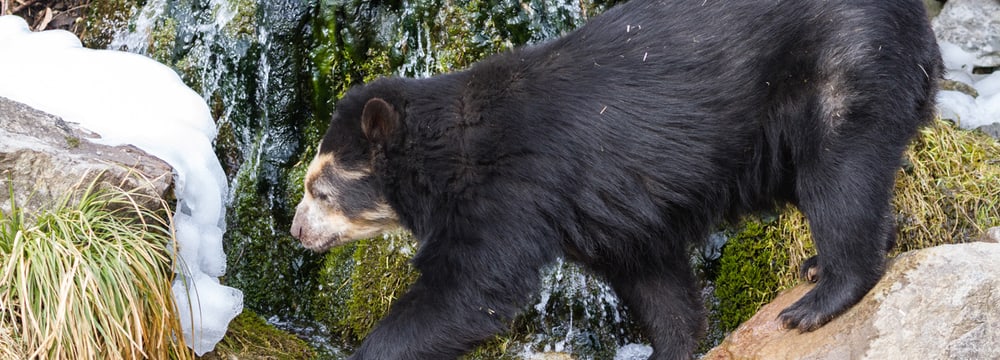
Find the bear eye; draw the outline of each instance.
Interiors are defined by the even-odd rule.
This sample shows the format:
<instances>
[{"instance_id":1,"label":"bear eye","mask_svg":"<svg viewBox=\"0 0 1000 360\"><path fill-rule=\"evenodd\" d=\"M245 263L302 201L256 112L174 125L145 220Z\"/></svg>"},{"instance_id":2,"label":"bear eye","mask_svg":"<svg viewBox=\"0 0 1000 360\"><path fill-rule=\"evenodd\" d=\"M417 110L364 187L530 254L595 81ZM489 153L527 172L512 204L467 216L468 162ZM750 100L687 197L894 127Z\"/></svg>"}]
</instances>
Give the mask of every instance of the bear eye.
<instances>
[{"instance_id":1,"label":"bear eye","mask_svg":"<svg viewBox=\"0 0 1000 360\"><path fill-rule=\"evenodd\" d=\"M309 183L306 190L311 197L316 200L321 202L325 202L330 199L330 195L323 191L319 191L313 183Z\"/></svg>"},{"instance_id":2,"label":"bear eye","mask_svg":"<svg viewBox=\"0 0 1000 360\"><path fill-rule=\"evenodd\" d=\"M317 193L313 193L313 198L321 202L327 202L330 198L331 197L327 194L322 192L315 192Z\"/></svg>"}]
</instances>

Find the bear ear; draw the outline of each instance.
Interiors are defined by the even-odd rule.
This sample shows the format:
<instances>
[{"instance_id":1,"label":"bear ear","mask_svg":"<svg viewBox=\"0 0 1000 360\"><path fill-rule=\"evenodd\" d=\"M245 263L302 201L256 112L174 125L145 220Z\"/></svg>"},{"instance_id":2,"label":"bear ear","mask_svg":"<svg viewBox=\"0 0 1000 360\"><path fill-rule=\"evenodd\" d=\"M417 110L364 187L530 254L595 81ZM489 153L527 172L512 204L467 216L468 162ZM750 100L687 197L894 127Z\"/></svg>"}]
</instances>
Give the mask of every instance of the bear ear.
<instances>
[{"instance_id":1,"label":"bear ear","mask_svg":"<svg viewBox=\"0 0 1000 360\"><path fill-rule=\"evenodd\" d=\"M370 142L381 142L385 141L397 131L401 125L400 114L394 109L392 105L380 98L373 98L368 100L364 107L361 119L361 128L364 135Z\"/></svg>"}]
</instances>

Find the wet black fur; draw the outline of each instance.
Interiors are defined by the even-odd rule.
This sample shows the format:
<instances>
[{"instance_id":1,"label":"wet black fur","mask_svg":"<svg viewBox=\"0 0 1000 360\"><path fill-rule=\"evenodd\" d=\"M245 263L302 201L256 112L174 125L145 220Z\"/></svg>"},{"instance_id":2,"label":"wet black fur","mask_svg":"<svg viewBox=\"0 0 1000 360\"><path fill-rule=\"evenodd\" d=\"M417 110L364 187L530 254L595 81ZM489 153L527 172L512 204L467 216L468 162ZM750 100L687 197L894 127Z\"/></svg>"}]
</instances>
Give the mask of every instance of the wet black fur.
<instances>
[{"instance_id":1,"label":"wet black fur","mask_svg":"<svg viewBox=\"0 0 1000 360\"><path fill-rule=\"evenodd\" d=\"M380 192L422 244L413 262L423 275L367 338L353 359L447 359L459 356L504 329L539 288L539 269L561 256L576 261L609 281L652 341L655 359L689 359L704 326L703 310L685 249L701 240L722 221L791 201L807 215L820 256L812 262L822 271L817 286L780 316L788 327L813 330L855 304L882 276L887 243L892 239L890 198L902 151L919 126L931 118L940 58L920 0L652 1L635 0L612 9L562 38L490 57L463 71L422 79L387 78L353 89L341 100L321 151L334 151L344 165L374 168L373 191ZM373 98L385 99L399 119L381 123L380 133L365 137L359 123L366 103ZM833 118L823 103L842 104Z\"/></svg>"}]
</instances>

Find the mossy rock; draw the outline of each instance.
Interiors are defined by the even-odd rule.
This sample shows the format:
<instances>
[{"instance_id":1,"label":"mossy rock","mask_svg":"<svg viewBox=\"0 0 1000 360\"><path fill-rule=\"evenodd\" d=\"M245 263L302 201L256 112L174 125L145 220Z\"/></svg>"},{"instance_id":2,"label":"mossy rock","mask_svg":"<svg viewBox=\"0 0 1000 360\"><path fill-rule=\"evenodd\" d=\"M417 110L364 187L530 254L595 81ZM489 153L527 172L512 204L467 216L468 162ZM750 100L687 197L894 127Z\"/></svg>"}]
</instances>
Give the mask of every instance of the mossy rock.
<instances>
[{"instance_id":1,"label":"mossy rock","mask_svg":"<svg viewBox=\"0 0 1000 360\"><path fill-rule=\"evenodd\" d=\"M145 4L145 0L104 0L89 2L86 7L84 31L80 34L82 44L89 48L102 49L107 47L111 42L115 34L130 26L129 19L134 18L140 8Z\"/></svg>"},{"instance_id":2,"label":"mossy rock","mask_svg":"<svg viewBox=\"0 0 1000 360\"><path fill-rule=\"evenodd\" d=\"M718 262L718 274L714 281L714 294L718 301L712 305L712 323L718 325L724 331L730 331L749 318L763 305L773 299L777 292L789 286L793 278L794 270L790 264L790 249L794 247L809 248L808 233L798 233L799 226L804 220L800 213L791 208L786 208L778 217L756 216L748 217L737 227L738 231L731 235L722 251L723 255ZM789 240L798 237L801 241Z\"/></svg>"},{"instance_id":3,"label":"mossy rock","mask_svg":"<svg viewBox=\"0 0 1000 360\"><path fill-rule=\"evenodd\" d=\"M323 268L320 273L319 290L313 298L314 310L313 318L329 328L346 347L359 343L373 328L377 321L387 314L391 304L408 289L419 275L409 262L417 246L409 234L399 233L376 239L360 240L351 245L333 249L326 255Z\"/></svg>"},{"instance_id":4,"label":"mossy rock","mask_svg":"<svg viewBox=\"0 0 1000 360\"><path fill-rule=\"evenodd\" d=\"M263 318L249 310L245 310L230 323L226 334L216 346L215 350L198 358L205 360L252 359L291 360L317 359L317 352L296 336L276 328L266 322Z\"/></svg>"},{"instance_id":5,"label":"mossy rock","mask_svg":"<svg viewBox=\"0 0 1000 360\"><path fill-rule=\"evenodd\" d=\"M258 21L257 15L258 11L257 2L254 0L231 0L219 5L213 10L216 12L223 12L227 14L232 18L223 29L226 36L233 38L251 38L257 35L257 30L256 26Z\"/></svg>"}]
</instances>

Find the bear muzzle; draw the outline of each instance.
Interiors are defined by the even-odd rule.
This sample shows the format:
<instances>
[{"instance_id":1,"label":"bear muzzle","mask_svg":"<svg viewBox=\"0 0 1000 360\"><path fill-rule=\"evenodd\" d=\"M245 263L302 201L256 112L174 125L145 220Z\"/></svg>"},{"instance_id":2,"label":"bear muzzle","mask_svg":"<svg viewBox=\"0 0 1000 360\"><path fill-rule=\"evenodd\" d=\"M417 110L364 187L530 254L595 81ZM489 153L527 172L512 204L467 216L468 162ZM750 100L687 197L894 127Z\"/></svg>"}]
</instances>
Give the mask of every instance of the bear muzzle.
<instances>
[{"instance_id":1,"label":"bear muzzle","mask_svg":"<svg viewBox=\"0 0 1000 360\"><path fill-rule=\"evenodd\" d=\"M383 203L375 203L372 209L361 212L355 216L349 216L341 211L317 201L310 196L305 196L297 207L290 231L291 235L300 241L304 247L317 252L323 252L335 246L342 245L354 240L373 237L388 232L397 230L399 226L396 214L389 206Z\"/></svg>"}]
</instances>

